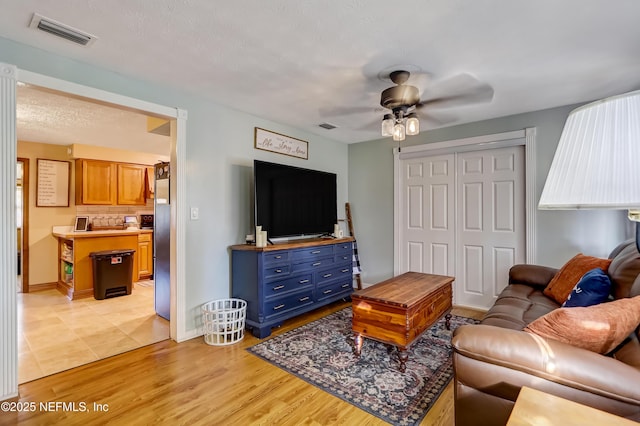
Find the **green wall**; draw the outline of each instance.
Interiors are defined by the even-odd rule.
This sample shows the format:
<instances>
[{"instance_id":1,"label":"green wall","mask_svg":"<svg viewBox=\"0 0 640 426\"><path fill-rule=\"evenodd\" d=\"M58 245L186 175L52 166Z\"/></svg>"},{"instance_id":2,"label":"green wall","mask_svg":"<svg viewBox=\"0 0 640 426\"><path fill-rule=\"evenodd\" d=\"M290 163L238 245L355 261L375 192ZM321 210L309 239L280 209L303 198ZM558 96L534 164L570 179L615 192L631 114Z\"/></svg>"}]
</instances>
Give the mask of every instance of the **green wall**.
<instances>
[{"instance_id":1,"label":"green wall","mask_svg":"<svg viewBox=\"0 0 640 426\"><path fill-rule=\"evenodd\" d=\"M393 148L398 145L388 138L349 145L349 191L355 229L363 271L363 282L374 283L393 276ZM629 229L625 212L615 211L536 211L537 224L535 260L537 264L559 267L578 252L598 256L606 256L617 243L628 237ZM531 127L536 127L536 204L540 195L567 116L578 105L573 105L527 113L423 132L402 142L403 146L424 144L525 129Z\"/></svg>"}]
</instances>

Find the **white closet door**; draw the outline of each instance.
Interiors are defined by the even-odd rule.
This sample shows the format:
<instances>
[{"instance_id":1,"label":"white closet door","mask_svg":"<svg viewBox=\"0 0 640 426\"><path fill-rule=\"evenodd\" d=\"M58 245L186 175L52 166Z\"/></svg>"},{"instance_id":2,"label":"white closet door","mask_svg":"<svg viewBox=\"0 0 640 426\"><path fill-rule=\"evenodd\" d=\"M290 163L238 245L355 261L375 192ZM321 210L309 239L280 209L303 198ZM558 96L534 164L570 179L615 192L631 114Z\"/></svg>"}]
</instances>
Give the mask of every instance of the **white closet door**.
<instances>
[{"instance_id":1,"label":"white closet door","mask_svg":"<svg viewBox=\"0 0 640 426\"><path fill-rule=\"evenodd\" d=\"M491 306L499 293L507 285L508 271L511 266L525 261L525 208L524 149L520 146L462 153L457 154L457 180L456 191L457 203L456 234L457 238L456 249L457 266L455 276L456 304L485 309Z\"/></svg>"},{"instance_id":2,"label":"white closet door","mask_svg":"<svg viewBox=\"0 0 640 426\"><path fill-rule=\"evenodd\" d=\"M402 169L401 174L403 192L400 197L403 213L400 219L401 240L400 249L400 274L409 271L448 275L454 275L455 214L454 210L455 196L455 154L444 155L403 160L401 164Z\"/></svg>"}]
</instances>

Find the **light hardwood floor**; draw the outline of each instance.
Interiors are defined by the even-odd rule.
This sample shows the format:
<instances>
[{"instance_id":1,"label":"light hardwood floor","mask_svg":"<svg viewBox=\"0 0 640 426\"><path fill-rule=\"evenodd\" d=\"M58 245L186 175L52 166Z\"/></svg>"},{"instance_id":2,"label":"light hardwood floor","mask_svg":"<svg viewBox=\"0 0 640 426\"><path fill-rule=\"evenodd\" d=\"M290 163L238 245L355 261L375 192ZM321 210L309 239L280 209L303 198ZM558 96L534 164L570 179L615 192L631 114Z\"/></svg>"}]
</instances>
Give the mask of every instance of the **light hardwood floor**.
<instances>
[{"instance_id":1,"label":"light hardwood floor","mask_svg":"<svg viewBox=\"0 0 640 426\"><path fill-rule=\"evenodd\" d=\"M205 344L202 337L178 344L172 341L165 341L24 384L20 385L18 403L35 403L35 410L18 413L0 413L0 424L58 424L73 425L100 424L132 425L163 424L246 425L250 424L279 425L382 425L383 421L248 353L245 349L261 341L247 332L242 342L230 346L216 347ZM453 425L453 385L450 384L423 421L423 425ZM271 334L279 334L348 306L349 302L339 302L288 321ZM482 315L478 312L454 308L454 314L477 317ZM87 412L72 412L72 408L83 410ZM53 408L49 412L42 408Z\"/></svg>"}]
</instances>

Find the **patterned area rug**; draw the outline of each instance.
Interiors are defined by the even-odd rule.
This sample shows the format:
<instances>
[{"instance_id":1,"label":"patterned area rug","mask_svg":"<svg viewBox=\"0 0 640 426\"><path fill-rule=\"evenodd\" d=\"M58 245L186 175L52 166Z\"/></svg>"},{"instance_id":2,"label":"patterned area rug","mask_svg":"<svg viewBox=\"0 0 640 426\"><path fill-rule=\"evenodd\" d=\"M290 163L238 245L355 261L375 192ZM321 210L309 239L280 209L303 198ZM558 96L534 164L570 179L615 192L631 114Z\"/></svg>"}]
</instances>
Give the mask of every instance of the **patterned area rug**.
<instances>
[{"instance_id":1,"label":"patterned area rug","mask_svg":"<svg viewBox=\"0 0 640 426\"><path fill-rule=\"evenodd\" d=\"M352 312L350 307L246 349L252 353L298 377L390 423L400 425L417 425L423 418L453 377L451 347L452 331L459 326L477 322L471 319L455 316L451 320L451 330L446 330L443 318L411 345L405 374L398 371L399 363L395 349L390 355L386 345L369 339L365 339L360 360L353 353L351 324Z\"/></svg>"}]
</instances>

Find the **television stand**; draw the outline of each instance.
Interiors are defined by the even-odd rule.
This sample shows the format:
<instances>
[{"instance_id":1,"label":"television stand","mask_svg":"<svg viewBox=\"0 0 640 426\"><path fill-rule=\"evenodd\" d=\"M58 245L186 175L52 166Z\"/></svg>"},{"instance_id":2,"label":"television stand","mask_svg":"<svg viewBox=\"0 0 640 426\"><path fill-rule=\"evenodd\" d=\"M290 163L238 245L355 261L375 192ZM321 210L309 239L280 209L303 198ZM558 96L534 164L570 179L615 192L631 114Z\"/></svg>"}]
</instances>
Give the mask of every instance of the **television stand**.
<instances>
[{"instance_id":1,"label":"television stand","mask_svg":"<svg viewBox=\"0 0 640 426\"><path fill-rule=\"evenodd\" d=\"M255 336L261 339L270 336L272 327L278 327L286 320L341 299L347 299L353 291L353 237L333 239L314 238L273 244L265 247L257 247L245 244L232 246L232 297L247 300L246 324Z\"/></svg>"}]
</instances>

